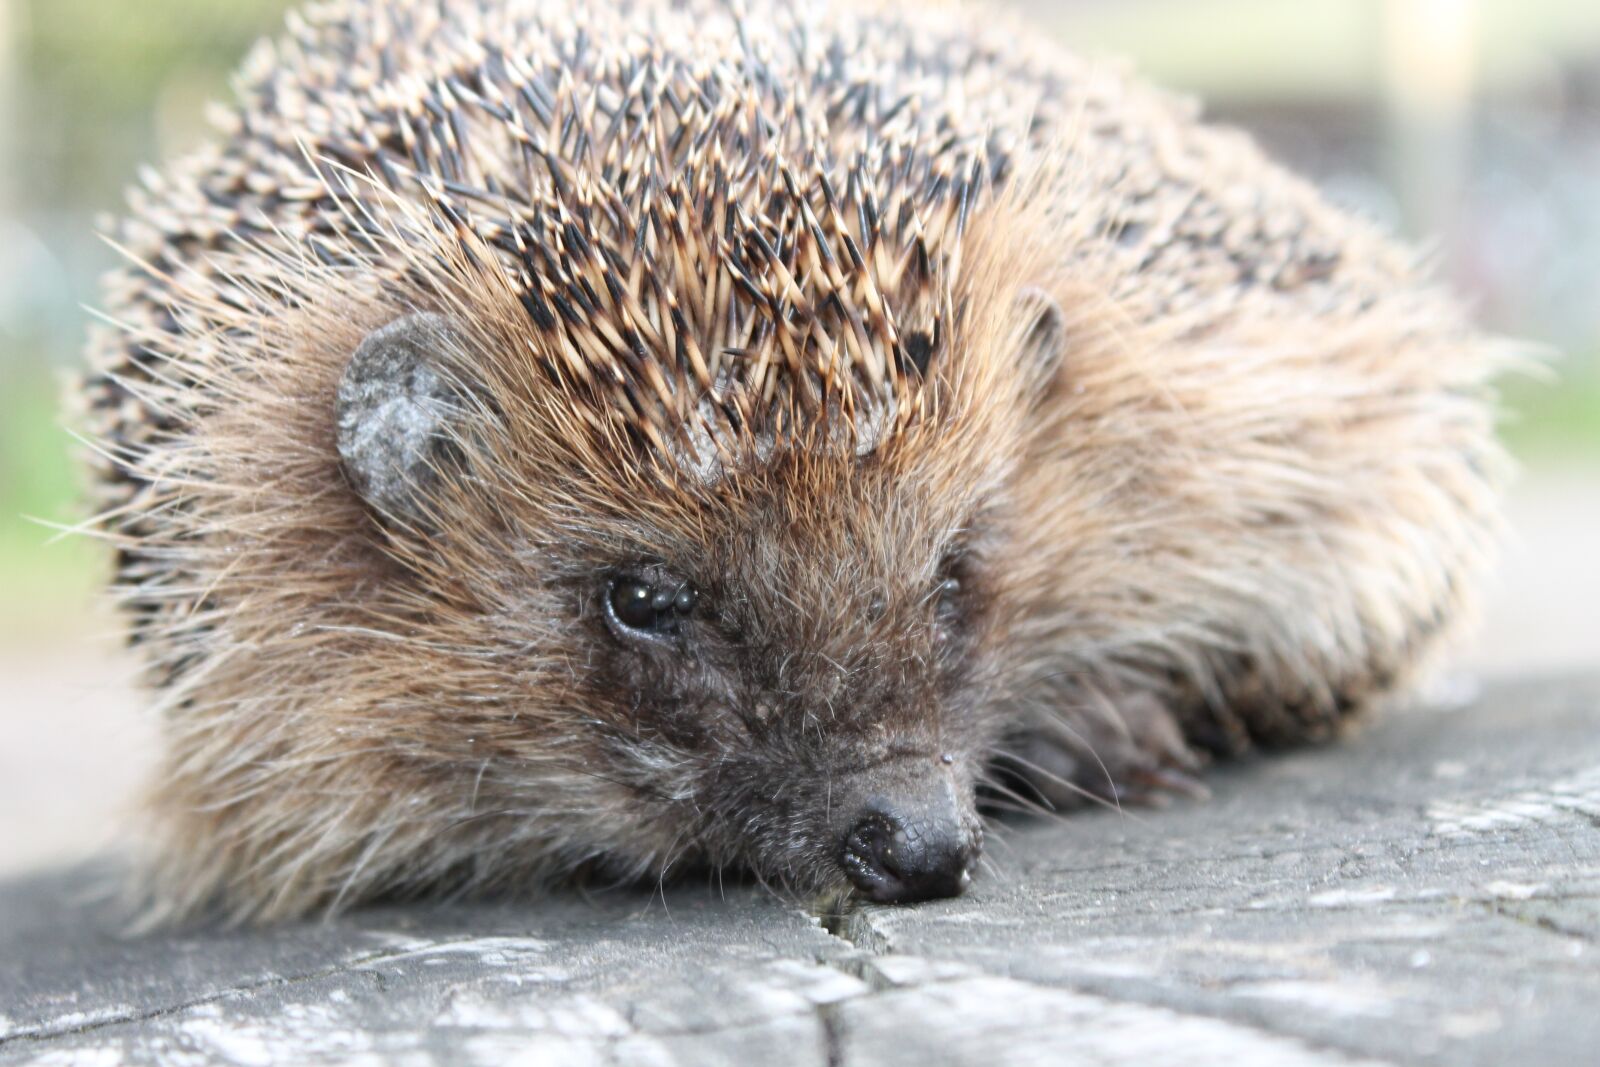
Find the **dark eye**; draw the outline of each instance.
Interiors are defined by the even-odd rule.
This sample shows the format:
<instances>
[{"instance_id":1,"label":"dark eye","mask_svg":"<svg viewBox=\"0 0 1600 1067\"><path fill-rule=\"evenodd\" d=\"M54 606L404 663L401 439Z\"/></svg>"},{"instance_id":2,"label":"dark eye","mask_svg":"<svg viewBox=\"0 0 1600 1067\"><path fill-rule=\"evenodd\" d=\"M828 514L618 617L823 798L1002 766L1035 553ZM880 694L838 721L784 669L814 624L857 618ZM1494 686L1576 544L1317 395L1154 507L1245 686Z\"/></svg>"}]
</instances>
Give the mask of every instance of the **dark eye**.
<instances>
[{"instance_id":1,"label":"dark eye","mask_svg":"<svg viewBox=\"0 0 1600 1067\"><path fill-rule=\"evenodd\" d=\"M955 551L946 554L941 562L931 598L934 610L936 636L942 640L950 637L964 626L972 609L968 588L964 580L969 576L970 559L965 552Z\"/></svg>"},{"instance_id":2,"label":"dark eye","mask_svg":"<svg viewBox=\"0 0 1600 1067\"><path fill-rule=\"evenodd\" d=\"M656 584L634 577L624 577L613 580L606 598L607 615L614 627L629 635L651 638L667 636L677 632L682 619L692 613L697 600L696 590L688 583Z\"/></svg>"}]
</instances>

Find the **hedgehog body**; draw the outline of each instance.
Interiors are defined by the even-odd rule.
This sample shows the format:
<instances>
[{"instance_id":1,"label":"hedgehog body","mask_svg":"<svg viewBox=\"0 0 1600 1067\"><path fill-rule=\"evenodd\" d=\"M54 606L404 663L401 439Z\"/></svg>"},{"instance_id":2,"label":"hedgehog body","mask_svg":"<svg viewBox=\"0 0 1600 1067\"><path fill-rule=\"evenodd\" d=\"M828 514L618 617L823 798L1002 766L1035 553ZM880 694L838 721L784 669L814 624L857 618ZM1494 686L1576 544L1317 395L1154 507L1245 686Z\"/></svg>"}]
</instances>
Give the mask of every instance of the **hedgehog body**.
<instances>
[{"instance_id":1,"label":"hedgehog body","mask_svg":"<svg viewBox=\"0 0 1600 1067\"><path fill-rule=\"evenodd\" d=\"M901 900L960 891L981 842L975 791L1054 804L1182 786L1200 754L1321 737L1404 677L1465 610L1492 547L1501 459L1487 387L1496 356L1403 252L1180 102L971 11L852 4L791 12L777 3L346 0L314 9L249 59L219 142L148 182L120 236L131 261L109 284L110 326L92 344L86 420L105 445L98 483L134 641L145 649L166 735L151 872L158 915L220 904L233 918L271 919L397 893L529 886L582 870L628 879L701 866L743 868L776 885Z\"/></svg>"}]
</instances>

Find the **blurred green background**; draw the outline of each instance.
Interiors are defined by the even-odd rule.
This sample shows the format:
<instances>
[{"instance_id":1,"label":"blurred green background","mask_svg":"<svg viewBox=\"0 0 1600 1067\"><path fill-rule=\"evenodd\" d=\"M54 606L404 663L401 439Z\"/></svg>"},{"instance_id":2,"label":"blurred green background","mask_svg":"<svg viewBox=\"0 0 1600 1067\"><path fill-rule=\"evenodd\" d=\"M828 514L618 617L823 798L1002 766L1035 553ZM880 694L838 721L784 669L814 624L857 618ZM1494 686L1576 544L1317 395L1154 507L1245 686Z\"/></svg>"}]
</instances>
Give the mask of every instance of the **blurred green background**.
<instances>
[{"instance_id":1,"label":"blurred green background","mask_svg":"<svg viewBox=\"0 0 1600 1067\"><path fill-rule=\"evenodd\" d=\"M66 433L59 406L62 378L76 367L99 275L114 262L114 254L97 236L100 217L122 206L122 190L141 165L170 157L205 136L205 102L226 96L228 71L253 39L280 24L286 4L275 0L0 0L0 592L0 638L31 642L64 635L84 625L84 612L103 570L100 551L81 537L60 537L34 520L68 524L81 517L77 443Z\"/></svg>"},{"instance_id":2,"label":"blurred green background","mask_svg":"<svg viewBox=\"0 0 1600 1067\"><path fill-rule=\"evenodd\" d=\"M1245 126L1338 197L1411 237L1432 241L1445 276L1477 303L1488 325L1565 353L1549 383L1515 382L1507 387L1518 415L1508 434L1519 453L1534 467L1600 457L1600 2L1578 0L1079 0L1022 5L1054 35L1089 53L1127 56L1154 79L1202 96L1212 116ZM0 633L46 634L78 626L98 572L97 553L80 538L58 539L28 518L72 522L78 490L70 440L57 413L58 378L75 367L97 278L114 256L95 236L97 216L120 208L122 188L140 165L171 157L205 136L204 104L227 95L227 73L254 38L279 24L285 3L273 0L0 0L0 590Z\"/></svg>"}]
</instances>

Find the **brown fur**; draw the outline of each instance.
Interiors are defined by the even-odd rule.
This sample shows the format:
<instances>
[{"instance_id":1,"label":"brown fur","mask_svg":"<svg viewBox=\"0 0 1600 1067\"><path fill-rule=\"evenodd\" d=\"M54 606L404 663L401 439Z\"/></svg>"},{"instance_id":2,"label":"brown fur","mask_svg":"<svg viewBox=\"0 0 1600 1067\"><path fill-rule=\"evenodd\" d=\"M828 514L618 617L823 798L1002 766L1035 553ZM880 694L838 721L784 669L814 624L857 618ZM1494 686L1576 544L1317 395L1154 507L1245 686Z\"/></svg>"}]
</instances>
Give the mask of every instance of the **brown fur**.
<instances>
[{"instance_id":1,"label":"brown fur","mask_svg":"<svg viewBox=\"0 0 1600 1067\"><path fill-rule=\"evenodd\" d=\"M841 885L835 847L850 800L918 761L942 757L967 795L996 767L1051 801L1161 787L1203 750L1319 737L1401 679L1469 603L1492 546L1501 460L1486 385L1498 357L1400 251L1180 103L965 12L829 9L797 17L760 2L739 20L720 4L458 0L447 23L424 0L346 0L317 14L249 63L224 138L140 195L122 240L137 263L110 284L111 328L96 337L87 422L105 442L103 531L119 546L120 587L160 699L168 743L156 795L155 914L184 915L219 900L234 918L279 918L399 892L520 886L585 868L651 878L683 865L735 866L804 891ZM444 363L468 399L420 515L379 515L340 471L333 398L350 355L372 331L420 308L455 324ZM625 647L599 618L603 581L622 569L693 580L703 603L678 654ZM954 574L960 598L935 610L930 591Z\"/></svg>"}]
</instances>

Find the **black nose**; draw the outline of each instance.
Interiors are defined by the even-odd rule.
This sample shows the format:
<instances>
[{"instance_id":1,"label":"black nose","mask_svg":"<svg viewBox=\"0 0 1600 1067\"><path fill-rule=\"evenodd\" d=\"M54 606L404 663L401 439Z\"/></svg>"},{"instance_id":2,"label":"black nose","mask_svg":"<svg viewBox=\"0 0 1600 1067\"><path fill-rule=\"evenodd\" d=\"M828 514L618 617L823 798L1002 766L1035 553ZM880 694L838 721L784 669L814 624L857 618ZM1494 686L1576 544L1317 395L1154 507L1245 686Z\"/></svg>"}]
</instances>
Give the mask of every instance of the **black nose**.
<instances>
[{"instance_id":1,"label":"black nose","mask_svg":"<svg viewBox=\"0 0 1600 1067\"><path fill-rule=\"evenodd\" d=\"M957 818L929 812L910 814L879 803L858 820L845 837L841 864L850 880L866 898L883 903L904 903L960 895L971 881L971 870L980 849L976 833L963 827Z\"/></svg>"}]
</instances>

